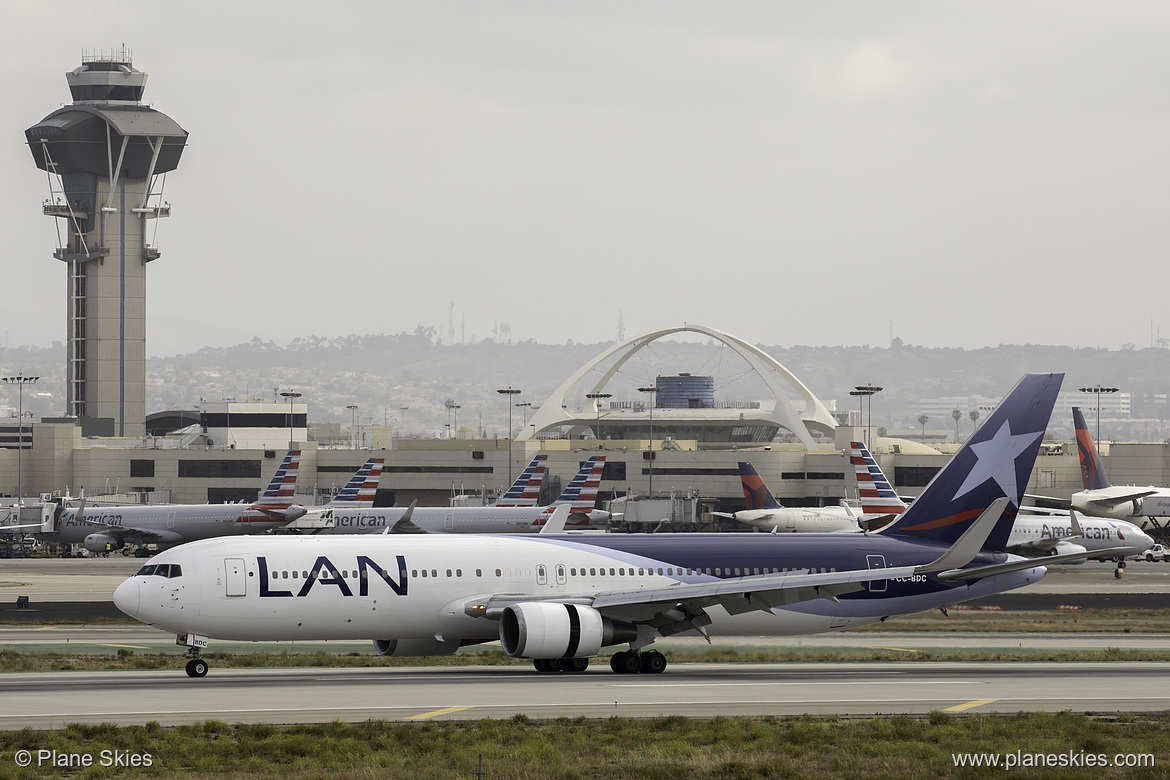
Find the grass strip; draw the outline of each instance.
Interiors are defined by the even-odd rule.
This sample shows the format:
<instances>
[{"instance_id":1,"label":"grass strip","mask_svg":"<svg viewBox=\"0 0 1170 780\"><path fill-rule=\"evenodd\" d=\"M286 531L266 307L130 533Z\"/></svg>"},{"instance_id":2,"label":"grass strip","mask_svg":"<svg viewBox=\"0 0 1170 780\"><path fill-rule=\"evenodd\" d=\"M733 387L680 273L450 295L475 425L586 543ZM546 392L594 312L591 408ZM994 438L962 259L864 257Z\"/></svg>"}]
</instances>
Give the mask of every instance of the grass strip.
<instances>
[{"instance_id":1,"label":"grass strip","mask_svg":"<svg viewBox=\"0 0 1170 780\"><path fill-rule=\"evenodd\" d=\"M1138 648L1131 649L1111 648L1072 650L1029 648L994 650L943 648L928 651L879 648L751 648L750 649L716 648L692 651L665 649L669 663L895 662L1170 662L1170 651ZM510 658L497 649L434 657L394 658L368 653L293 652L289 651L237 653L217 651L202 654L213 669L423 667L450 666L532 666L531 660ZM114 653L22 652L8 650L0 651L0 672L84 671L182 669L187 660L180 652L152 653L121 649ZM608 654L592 660L595 665L603 666L608 663Z\"/></svg>"},{"instance_id":2,"label":"grass strip","mask_svg":"<svg viewBox=\"0 0 1170 780\"><path fill-rule=\"evenodd\" d=\"M688 718L677 716L642 720L625 718L532 720L521 714L507 720L409 723L380 720L292 726L232 725L216 720L166 729L155 722L143 726L71 725L59 730L0 732L0 778L215 777L231 780L308 780L312 778L472 778L480 767L490 780L629 778L637 780L792 778L827 780L887 777L974 778L1006 773L1001 769L955 767L954 753L976 753L1084 757L1131 755L1152 756L1156 766L1140 769L1119 767L1018 771L1011 776L1126 778L1165 777L1165 763L1170 760L1170 713L1096 717L1065 712L957 716L937 712L921 717L900 716L845 720L833 716ZM18 769L11 758L20 750L93 756L90 768L40 766ZM149 767L102 767L102 750L150 757Z\"/></svg>"}]
</instances>

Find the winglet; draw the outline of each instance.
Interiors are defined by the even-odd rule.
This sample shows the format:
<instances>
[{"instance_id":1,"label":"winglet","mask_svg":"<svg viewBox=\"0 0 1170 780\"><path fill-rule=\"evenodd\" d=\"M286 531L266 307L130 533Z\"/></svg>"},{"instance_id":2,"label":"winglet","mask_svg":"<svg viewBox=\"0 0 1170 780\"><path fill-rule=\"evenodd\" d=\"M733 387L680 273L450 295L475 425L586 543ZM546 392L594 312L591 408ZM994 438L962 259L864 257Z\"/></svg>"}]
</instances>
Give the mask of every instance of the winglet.
<instances>
[{"instance_id":1,"label":"winglet","mask_svg":"<svg viewBox=\"0 0 1170 780\"><path fill-rule=\"evenodd\" d=\"M568 518L572 508L569 504L562 504L557 506L549 518L537 534L554 534L563 532Z\"/></svg>"},{"instance_id":2,"label":"winglet","mask_svg":"<svg viewBox=\"0 0 1170 780\"><path fill-rule=\"evenodd\" d=\"M408 507L401 517L392 525L388 525L381 534L398 533L426 533L426 531L415 524L410 519L417 504L417 498Z\"/></svg>"},{"instance_id":3,"label":"winglet","mask_svg":"<svg viewBox=\"0 0 1170 780\"><path fill-rule=\"evenodd\" d=\"M1083 537L1084 535L1082 527L1081 527L1074 511L1070 507L1069 511L1072 533L1070 538L1077 537Z\"/></svg>"},{"instance_id":4,"label":"winglet","mask_svg":"<svg viewBox=\"0 0 1170 780\"><path fill-rule=\"evenodd\" d=\"M1007 497L1001 497L991 503L948 550L936 560L917 569L920 573L959 569L971 562L980 551L988 537L1011 500Z\"/></svg>"}]
</instances>

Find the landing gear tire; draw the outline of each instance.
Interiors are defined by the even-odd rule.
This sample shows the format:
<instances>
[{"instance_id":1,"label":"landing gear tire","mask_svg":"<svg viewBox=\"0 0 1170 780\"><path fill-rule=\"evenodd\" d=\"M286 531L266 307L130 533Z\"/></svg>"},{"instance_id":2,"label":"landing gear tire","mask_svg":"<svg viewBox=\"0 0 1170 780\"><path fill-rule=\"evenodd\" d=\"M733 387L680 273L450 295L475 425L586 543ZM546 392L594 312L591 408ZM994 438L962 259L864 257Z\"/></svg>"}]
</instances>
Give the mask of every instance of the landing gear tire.
<instances>
[{"instance_id":1,"label":"landing gear tire","mask_svg":"<svg viewBox=\"0 0 1170 780\"><path fill-rule=\"evenodd\" d=\"M662 673L667 668L667 660L663 654L657 651L649 651L641 654L641 663L642 667L641 671L654 674Z\"/></svg>"},{"instance_id":2,"label":"landing gear tire","mask_svg":"<svg viewBox=\"0 0 1170 780\"><path fill-rule=\"evenodd\" d=\"M534 659L533 663L536 670L543 673L554 673L562 671L562 661L559 659Z\"/></svg>"},{"instance_id":3,"label":"landing gear tire","mask_svg":"<svg viewBox=\"0 0 1170 780\"><path fill-rule=\"evenodd\" d=\"M562 661L562 670L571 673L577 673L584 672L589 666L589 658L575 658Z\"/></svg>"},{"instance_id":4,"label":"landing gear tire","mask_svg":"<svg viewBox=\"0 0 1170 780\"><path fill-rule=\"evenodd\" d=\"M643 662L641 654L634 652L629 652L623 651L614 654L611 659L611 668L614 672L624 674L634 674L643 671Z\"/></svg>"},{"instance_id":5,"label":"landing gear tire","mask_svg":"<svg viewBox=\"0 0 1170 780\"><path fill-rule=\"evenodd\" d=\"M1116 568L1114 572L1114 576L1116 579L1120 579L1122 577L1123 571L1121 568Z\"/></svg>"},{"instance_id":6,"label":"landing gear tire","mask_svg":"<svg viewBox=\"0 0 1170 780\"><path fill-rule=\"evenodd\" d=\"M207 662L202 659L191 659L186 665L186 673L189 677L196 678L201 678L206 676L209 668Z\"/></svg>"},{"instance_id":7,"label":"landing gear tire","mask_svg":"<svg viewBox=\"0 0 1170 780\"><path fill-rule=\"evenodd\" d=\"M1118 569L1122 569L1126 568L1127 564L1128 563L1124 560L1118 560L1117 563L1117 567Z\"/></svg>"}]
</instances>

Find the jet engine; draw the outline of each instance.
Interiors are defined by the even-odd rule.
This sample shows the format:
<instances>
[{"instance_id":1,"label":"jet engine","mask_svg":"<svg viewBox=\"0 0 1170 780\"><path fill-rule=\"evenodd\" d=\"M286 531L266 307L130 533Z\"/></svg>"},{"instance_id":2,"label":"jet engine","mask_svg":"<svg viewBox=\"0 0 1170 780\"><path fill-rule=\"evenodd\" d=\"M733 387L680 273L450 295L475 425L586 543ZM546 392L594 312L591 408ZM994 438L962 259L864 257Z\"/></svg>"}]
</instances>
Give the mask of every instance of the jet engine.
<instances>
[{"instance_id":1,"label":"jet engine","mask_svg":"<svg viewBox=\"0 0 1170 780\"><path fill-rule=\"evenodd\" d=\"M452 654L463 645L459 640L447 641L434 638L425 639L387 640L374 640L374 646L379 655L399 657L436 656Z\"/></svg>"},{"instance_id":2,"label":"jet engine","mask_svg":"<svg viewBox=\"0 0 1170 780\"><path fill-rule=\"evenodd\" d=\"M119 550L125 547L125 539L107 534L99 533L93 533L85 537L83 545L86 550L97 553L108 550Z\"/></svg>"},{"instance_id":3,"label":"jet engine","mask_svg":"<svg viewBox=\"0 0 1170 780\"><path fill-rule=\"evenodd\" d=\"M1051 555L1058 555L1078 553L1085 553L1086 549L1084 546L1065 541L1059 541L1053 549ZM1073 563L1083 563L1083 561L1077 561Z\"/></svg>"},{"instance_id":4,"label":"jet engine","mask_svg":"<svg viewBox=\"0 0 1170 780\"><path fill-rule=\"evenodd\" d=\"M594 608L566 603L532 602L510 605L503 610L500 619L500 639L503 650L508 656L538 659L587 658L596 654L601 647L636 640L637 630L633 625L607 620Z\"/></svg>"}]
</instances>

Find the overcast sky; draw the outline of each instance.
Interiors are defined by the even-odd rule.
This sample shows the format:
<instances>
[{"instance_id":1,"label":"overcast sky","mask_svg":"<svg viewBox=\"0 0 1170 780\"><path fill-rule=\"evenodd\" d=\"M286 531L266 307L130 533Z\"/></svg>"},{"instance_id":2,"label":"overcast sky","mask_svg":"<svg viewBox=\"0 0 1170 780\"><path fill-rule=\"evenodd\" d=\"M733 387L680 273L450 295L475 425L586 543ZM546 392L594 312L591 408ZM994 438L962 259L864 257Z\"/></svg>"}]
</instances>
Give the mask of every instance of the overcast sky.
<instances>
[{"instance_id":1,"label":"overcast sky","mask_svg":"<svg viewBox=\"0 0 1170 780\"><path fill-rule=\"evenodd\" d=\"M145 99L190 132L188 147L165 189L173 214L158 226L162 257L148 268L148 352L160 356L249 340L410 331L427 325L446 338L451 303L456 340L490 338L497 323L510 323L513 340L598 342L616 338L621 314L627 336L689 320L767 345L888 344L890 331L909 344L969 347L1018 343L1146 347L1170 328L1167 302L1170 158L1170 5L1158 2L597 2L167 2L7 0L1 13L0 54L7 80L0 162L4 343L46 345L65 338L66 266L52 258L57 232L39 208L49 189L24 143L23 131L70 99L64 77L86 50L132 47L134 66L150 74Z\"/></svg>"}]
</instances>

